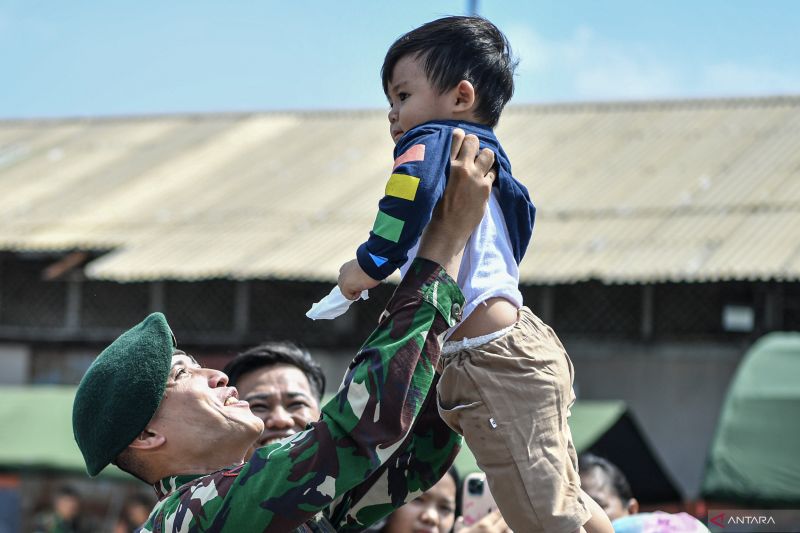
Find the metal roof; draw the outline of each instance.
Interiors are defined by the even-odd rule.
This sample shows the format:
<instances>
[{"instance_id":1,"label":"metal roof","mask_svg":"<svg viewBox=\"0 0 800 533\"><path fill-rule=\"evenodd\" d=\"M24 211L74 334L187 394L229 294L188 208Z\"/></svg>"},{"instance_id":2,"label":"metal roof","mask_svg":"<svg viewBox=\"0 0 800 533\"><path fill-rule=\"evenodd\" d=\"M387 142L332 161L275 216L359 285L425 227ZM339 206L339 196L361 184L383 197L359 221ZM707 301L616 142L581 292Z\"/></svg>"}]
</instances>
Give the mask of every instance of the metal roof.
<instances>
[{"instance_id":1,"label":"metal roof","mask_svg":"<svg viewBox=\"0 0 800 533\"><path fill-rule=\"evenodd\" d=\"M123 118L0 121L0 250L23 251L99 250L109 252L85 267L90 278L124 281L165 279L260 278L335 280L340 264L353 257L356 246L368 236L391 164L392 145L383 111L351 111L188 115ZM614 283L743 279L800 279L800 97L509 106L496 132L511 159L515 176L529 188L538 210L533 242L521 266L521 278L527 283L557 283L596 279Z\"/></svg>"}]
</instances>

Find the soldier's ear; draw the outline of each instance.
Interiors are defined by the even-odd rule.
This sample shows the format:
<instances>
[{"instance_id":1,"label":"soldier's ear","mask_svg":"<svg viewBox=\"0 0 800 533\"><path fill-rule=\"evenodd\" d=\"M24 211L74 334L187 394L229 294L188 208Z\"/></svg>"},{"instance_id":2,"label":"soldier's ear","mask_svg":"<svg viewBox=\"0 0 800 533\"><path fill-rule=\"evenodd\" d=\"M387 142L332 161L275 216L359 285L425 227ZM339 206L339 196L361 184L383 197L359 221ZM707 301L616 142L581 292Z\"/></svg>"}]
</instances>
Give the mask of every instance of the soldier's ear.
<instances>
[{"instance_id":1,"label":"soldier's ear","mask_svg":"<svg viewBox=\"0 0 800 533\"><path fill-rule=\"evenodd\" d=\"M166 437L163 435L149 429L146 429L140 433L134 441L129 444L129 447L141 450L153 450L158 448L166 442Z\"/></svg>"}]
</instances>

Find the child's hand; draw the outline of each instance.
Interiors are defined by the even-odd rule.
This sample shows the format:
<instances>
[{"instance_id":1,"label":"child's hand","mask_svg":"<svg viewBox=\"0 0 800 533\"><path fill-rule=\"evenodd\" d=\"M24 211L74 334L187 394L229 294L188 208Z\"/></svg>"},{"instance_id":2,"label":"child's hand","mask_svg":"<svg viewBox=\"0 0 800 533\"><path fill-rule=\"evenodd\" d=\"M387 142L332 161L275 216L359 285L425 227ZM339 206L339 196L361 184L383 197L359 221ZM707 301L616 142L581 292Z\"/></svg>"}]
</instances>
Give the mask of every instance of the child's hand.
<instances>
[{"instance_id":1,"label":"child's hand","mask_svg":"<svg viewBox=\"0 0 800 533\"><path fill-rule=\"evenodd\" d=\"M379 285L380 281L375 280L365 273L360 267L356 259L354 259L341 266L338 279L338 285L343 294L347 299L354 300L358 299L363 290L367 290Z\"/></svg>"}]
</instances>

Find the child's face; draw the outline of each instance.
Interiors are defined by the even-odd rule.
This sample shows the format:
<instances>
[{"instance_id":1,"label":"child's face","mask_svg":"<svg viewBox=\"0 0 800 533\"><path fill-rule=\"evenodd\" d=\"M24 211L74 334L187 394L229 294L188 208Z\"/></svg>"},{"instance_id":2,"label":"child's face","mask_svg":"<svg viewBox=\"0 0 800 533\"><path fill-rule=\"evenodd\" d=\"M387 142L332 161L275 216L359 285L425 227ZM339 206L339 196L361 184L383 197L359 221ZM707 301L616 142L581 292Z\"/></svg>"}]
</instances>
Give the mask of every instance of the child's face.
<instances>
[{"instance_id":1,"label":"child's face","mask_svg":"<svg viewBox=\"0 0 800 533\"><path fill-rule=\"evenodd\" d=\"M431 120L445 120L455 118L454 111L455 98L450 90L442 94L431 85L423 69L422 61L415 56L405 56L396 63L390 80L387 87L387 96L391 107L388 116L390 124L390 134L395 144L405 132L418 125Z\"/></svg>"}]
</instances>

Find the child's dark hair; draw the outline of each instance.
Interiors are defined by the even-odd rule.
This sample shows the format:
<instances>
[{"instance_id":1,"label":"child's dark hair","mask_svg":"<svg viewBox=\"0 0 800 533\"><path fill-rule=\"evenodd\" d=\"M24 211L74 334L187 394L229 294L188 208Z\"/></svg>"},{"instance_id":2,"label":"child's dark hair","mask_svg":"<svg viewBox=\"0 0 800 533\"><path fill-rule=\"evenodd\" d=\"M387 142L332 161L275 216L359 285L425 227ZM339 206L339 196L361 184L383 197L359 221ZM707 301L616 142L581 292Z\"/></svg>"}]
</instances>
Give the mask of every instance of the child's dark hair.
<instances>
[{"instance_id":1,"label":"child's dark hair","mask_svg":"<svg viewBox=\"0 0 800 533\"><path fill-rule=\"evenodd\" d=\"M397 39L388 50L381 71L383 90L388 93L388 84L398 61L407 56L418 56L424 61L423 68L432 86L441 92L451 89L462 80L468 80L475 88L477 101L476 116L491 127L496 127L503 108L514 93L513 73L518 62L512 58L510 46L505 36L494 24L480 17L453 16L435 20L409 32Z\"/></svg>"},{"instance_id":2,"label":"child's dark hair","mask_svg":"<svg viewBox=\"0 0 800 533\"><path fill-rule=\"evenodd\" d=\"M579 458L579 472L589 472L591 469L596 468L603 472L606 478L606 482L617 495L623 503L627 502L634 497L628 481L623 472L615 465L606 459L590 453L584 453Z\"/></svg>"}]
</instances>

